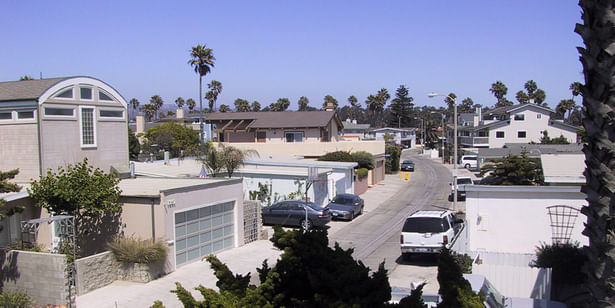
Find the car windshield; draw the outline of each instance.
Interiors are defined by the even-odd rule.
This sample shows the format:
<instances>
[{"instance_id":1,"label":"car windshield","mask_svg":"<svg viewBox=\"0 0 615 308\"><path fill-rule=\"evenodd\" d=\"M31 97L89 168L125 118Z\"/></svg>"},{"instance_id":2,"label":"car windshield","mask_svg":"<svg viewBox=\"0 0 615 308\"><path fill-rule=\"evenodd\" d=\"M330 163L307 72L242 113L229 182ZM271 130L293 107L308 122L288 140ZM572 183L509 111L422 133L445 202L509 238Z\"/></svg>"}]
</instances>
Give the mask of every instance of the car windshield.
<instances>
[{"instance_id":1,"label":"car windshield","mask_svg":"<svg viewBox=\"0 0 615 308\"><path fill-rule=\"evenodd\" d=\"M352 204L353 202L353 198L351 197L345 196L341 196L337 195L332 201L332 203L345 204Z\"/></svg>"},{"instance_id":2,"label":"car windshield","mask_svg":"<svg viewBox=\"0 0 615 308\"><path fill-rule=\"evenodd\" d=\"M403 161L403 164L410 164L414 163L410 160L407 160Z\"/></svg>"},{"instance_id":3,"label":"car windshield","mask_svg":"<svg viewBox=\"0 0 615 308\"><path fill-rule=\"evenodd\" d=\"M310 202L307 203L310 208L316 211L320 212L324 211L324 208L314 203ZM306 203L301 203L301 205L303 205Z\"/></svg>"},{"instance_id":4,"label":"car windshield","mask_svg":"<svg viewBox=\"0 0 615 308\"><path fill-rule=\"evenodd\" d=\"M448 229L449 226L447 221L445 219L433 217L409 217L406 221L401 232L431 233L436 233L443 232Z\"/></svg>"},{"instance_id":5,"label":"car windshield","mask_svg":"<svg viewBox=\"0 0 615 308\"><path fill-rule=\"evenodd\" d=\"M458 178L457 180L457 184L472 184L472 180L469 178Z\"/></svg>"}]
</instances>

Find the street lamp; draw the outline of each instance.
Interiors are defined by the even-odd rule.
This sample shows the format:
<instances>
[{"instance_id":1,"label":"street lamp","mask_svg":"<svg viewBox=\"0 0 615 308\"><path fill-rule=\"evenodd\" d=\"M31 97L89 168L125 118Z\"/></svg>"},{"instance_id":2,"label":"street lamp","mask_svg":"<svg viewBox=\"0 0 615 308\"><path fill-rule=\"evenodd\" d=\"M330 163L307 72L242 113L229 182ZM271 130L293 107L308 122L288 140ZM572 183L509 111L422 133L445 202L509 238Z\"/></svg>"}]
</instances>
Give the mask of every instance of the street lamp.
<instances>
[{"instance_id":1,"label":"street lamp","mask_svg":"<svg viewBox=\"0 0 615 308\"><path fill-rule=\"evenodd\" d=\"M442 94L432 92L428 94L428 98L432 98L436 96L441 96L446 97L453 101L454 109L454 155L453 178L453 203L454 201L453 209L457 211L457 150L458 152L457 145L457 138L458 140L457 133L457 97L451 97L450 95Z\"/></svg>"},{"instance_id":2,"label":"street lamp","mask_svg":"<svg viewBox=\"0 0 615 308\"><path fill-rule=\"evenodd\" d=\"M441 146L441 152L443 164L444 164L444 160L445 158L443 148L444 150L444 144L443 139L445 135L445 129L444 131L443 121L444 117L443 113L435 111L431 111L432 114L439 114L441 117L441 122L442 136L440 140Z\"/></svg>"}]
</instances>

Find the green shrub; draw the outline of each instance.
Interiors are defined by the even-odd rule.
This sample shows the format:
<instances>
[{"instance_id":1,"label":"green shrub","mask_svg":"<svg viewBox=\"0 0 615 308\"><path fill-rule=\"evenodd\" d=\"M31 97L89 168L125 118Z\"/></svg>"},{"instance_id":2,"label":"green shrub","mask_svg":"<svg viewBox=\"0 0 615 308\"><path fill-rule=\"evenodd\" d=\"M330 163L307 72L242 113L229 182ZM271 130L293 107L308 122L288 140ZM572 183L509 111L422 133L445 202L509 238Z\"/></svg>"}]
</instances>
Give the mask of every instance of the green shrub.
<instances>
[{"instance_id":1,"label":"green shrub","mask_svg":"<svg viewBox=\"0 0 615 308\"><path fill-rule=\"evenodd\" d=\"M371 153L364 151L356 151L358 152L353 152L351 155L354 161L355 161L359 164L358 168L364 168L369 170L373 170L375 167L375 161L374 157Z\"/></svg>"},{"instance_id":2,"label":"green shrub","mask_svg":"<svg viewBox=\"0 0 615 308\"><path fill-rule=\"evenodd\" d=\"M465 254L459 254L455 252L452 252L452 256L456 264L457 263L461 269L462 273L469 274L473 273L472 272L472 266L473 260L469 255Z\"/></svg>"},{"instance_id":3,"label":"green shrub","mask_svg":"<svg viewBox=\"0 0 615 308\"><path fill-rule=\"evenodd\" d=\"M0 307L28 308L35 306L35 304L31 298L24 292L18 291L10 291L1 293L0 294Z\"/></svg>"},{"instance_id":4,"label":"green shrub","mask_svg":"<svg viewBox=\"0 0 615 308\"><path fill-rule=\"evenodd\" d=\"M365 168L359 168L361 169L356 169L356 175L358 179L358 180L362 180L368 176L369 170Z\"/></svg>"},{"instance_id":5,"label":"green shrub","mask_svg":"<svg viewBox=\"0 0 615 308\"><path fill-rule=\"evenodd\" d=\"M541 243L536 249L537 260L531 262L529 266L543 268L552 268L552 278L554 283L575 284L581 284L585 282L585 275L581 269L587 260L578 242L572 243L560 243L552 244Z\"/></svg>"},{"instance_id":6,"label":"green shrub","mask_svg":"<svg viewBox=\"0 0 615 308\"><path fill-rule=\"evenodd\" d=\"M323 155L316 160L323 161L334 161L349 162L353 162L355 161L352 155L347 151L337 151L333 152L330 152Z\"/></svg>"},{"instance_id":7,"label":"green shrub","mask_svg":"<svg viewBox=\"0 0 615 308\"><path fill-rule=\"evenodd\" d=\"M400 162L401 150L396 146L388 144L386 144L385 147L385 152L388 156L387 158L386 156L385 167L385 173L390 174L395 173L393 172L399 171L400 166Z\"/></svg>"},{"instance_id":8,"label":"green shrub","mask_svg":"<svg viewBox=\"0 0 615 308\"><path fill-rule=\"evenodd\" d=\"M150 264L165 260L167 253L167 247L165 242L161 240L151 241L153 240L144 240L136 238L124 238L118 237L108 243L107 245L117 260L121 262Z\"/></svg>"}]
</instances>

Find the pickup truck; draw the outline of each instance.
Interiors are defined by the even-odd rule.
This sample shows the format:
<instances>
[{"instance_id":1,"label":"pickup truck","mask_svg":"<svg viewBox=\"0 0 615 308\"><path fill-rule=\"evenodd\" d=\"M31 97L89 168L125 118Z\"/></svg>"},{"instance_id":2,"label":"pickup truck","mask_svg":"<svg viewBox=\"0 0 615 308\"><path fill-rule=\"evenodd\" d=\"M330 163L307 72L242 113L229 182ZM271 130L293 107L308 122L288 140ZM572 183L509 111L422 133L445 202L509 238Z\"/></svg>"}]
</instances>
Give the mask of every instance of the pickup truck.
<instances>
[{"instance_id":1,"label":"pickup truck","mask_svg":"<svg viewBox=\"0 0 615 308\"><path fill-rule=\"evenodd\" d=\"M404 223L400 237L400 245L402 256L407 259L414 254L438 254L443 247L451 248L463 228L463 220L456 220L451 211L418 211L408 217Z\"/></svg>"},{"instance_id":2,"label":"pickup truck","mask_svg":"<svg viewBox=\"0 0 615 308\"><path fill-rule=\"evenodd\" d=\"M466 196L466 191L465 189L466 185L473 185L473 182L471 177L457 177L457 200L465 200ZM454 187L451 182L451 194L449 197L449 201L453 201L454 189Z\"/></svg>"}]
</instances>

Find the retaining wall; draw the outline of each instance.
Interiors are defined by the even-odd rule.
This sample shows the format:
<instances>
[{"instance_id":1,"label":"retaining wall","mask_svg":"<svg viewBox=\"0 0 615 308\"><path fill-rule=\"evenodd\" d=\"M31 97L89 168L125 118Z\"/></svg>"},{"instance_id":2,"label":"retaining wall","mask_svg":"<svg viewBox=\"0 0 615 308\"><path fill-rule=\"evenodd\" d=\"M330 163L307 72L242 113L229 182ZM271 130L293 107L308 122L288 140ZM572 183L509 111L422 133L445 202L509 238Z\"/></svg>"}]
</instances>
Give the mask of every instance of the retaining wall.
<instances>
[{"instance_id":1,"label":"retaining wall","mask_svg":"<svg viewBox=\"0 0 615 308\"><path fill-rule=\"evenodd\" d=\"M0 289L3 291L20 291L25 292L39 305L67 305L68 291L67 281L65 277L66 261L65 255L11 250L0 250Z\"/></svg>"},{"instance_id":2,"label":"retaining wall","mask_svg":"<svg viewBox=\"0 0 615 308\"><path fill-rule=\"evenodd\" d=\"M163 275L164 274L163 267L164 262L159 262L155 264L138 264L118 262L110 251L101 253L76 260L77 276L76 280L77 288L77 294L81 295L109 284L117 280L140 282L149 282Z\"/></svg>"}]
</instances>

